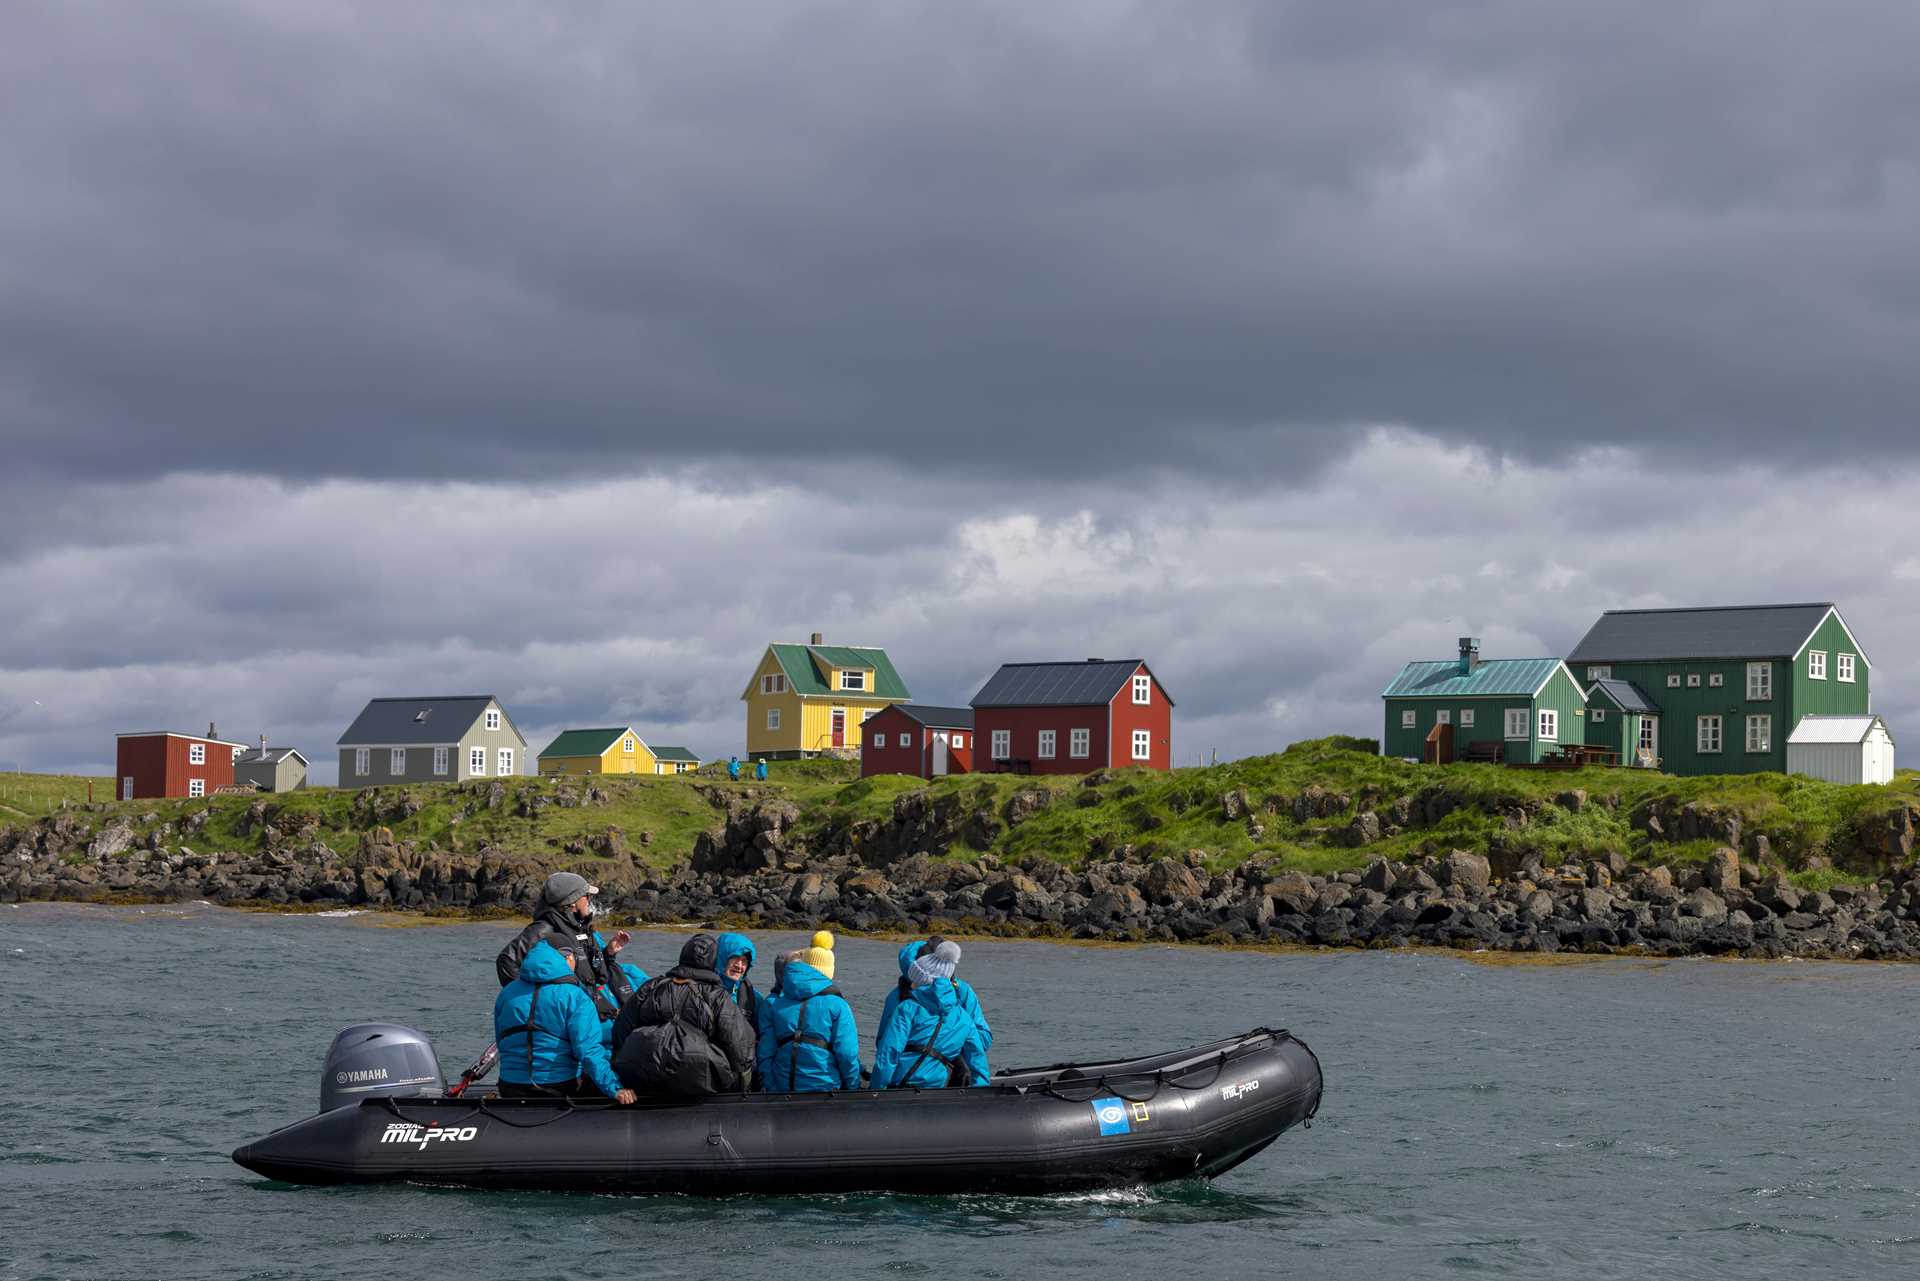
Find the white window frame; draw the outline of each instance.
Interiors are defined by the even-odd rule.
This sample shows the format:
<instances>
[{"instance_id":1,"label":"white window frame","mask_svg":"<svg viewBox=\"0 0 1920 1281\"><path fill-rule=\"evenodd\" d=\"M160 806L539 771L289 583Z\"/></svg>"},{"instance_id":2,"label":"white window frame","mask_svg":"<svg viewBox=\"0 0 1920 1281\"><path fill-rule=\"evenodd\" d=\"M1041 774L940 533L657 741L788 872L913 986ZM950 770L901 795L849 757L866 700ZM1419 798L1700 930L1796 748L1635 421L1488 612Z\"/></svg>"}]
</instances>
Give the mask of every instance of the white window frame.
<instances>
[{"instance_id":1,"label":"white window frame","mask_svg":"<svg viewBox=\"0 0 1920 1281\"><path fill-rule=\"evenodd\" d=\"M469 757L468 768L470 776L483 777L487 775L486 760L486 749L481 746L476 746L469 749Z\"/></svg>"},{"instance_id":2,"label":"white window frame","mask_svg":"<svg viewBox=\"0 0 1920 1281\"><path fill-rule=\"evenodd\" d=\"M631 755L635 750L635 739L631 736L626 736L623 740L623 753Z\"/></svg>"},{"instance_id":3,"label":"white window frame","mask_svg":"<svg viewBox=\"0 0 1920 1281\"><path fill-rule=\"evenodd\" d=\"M1656 718L1644 714L1641 719L1637 744L1637 749L1651 753L1655 749Z\"/></svg>"},{"instance_id":4,"label":"white window frame","mask_svg":"<svg viewBox=\"0 0 1920 1281\"><path fill-rule=\"evenodd\" d=\"M1451 723L1451 709L1442 708L1435 711L1435 725L1445 725Z\"/></svg>"},{"instance_id":5,"label":"white window frame","mask_svg":"<svg viewBox=\"0 0 1920 1281\"><path fill-rule=\"evenodd\" d=\"M770 732L778 731L781 727L781 708L768 708L766 715L766 729Z\"/></svg>"},{"instance_id":6,"label":"white window frame","mask_svg":"<svg viewBox=\"0 0 1920 1281\"><path fill-rule=\"evenodd\" d=\"M1505 708L1504 721L1504 736L1507 741L1526 741L1530 738L1533 725L1533 719L1528 708L1524 707Z\"/></svg>"},{"instance_id":7,"label":"white window frame","mask_svg":"<svg viewBox=\"0 0 1920 1281\"><path fill-rule=\"evenodd\" d=\"M1749 701L1769 701L1772 697L1772 662L1751 662L1747 664L1747 691L1746 696Z\"/></svg>"},{"instance_id":8,"label":"white window frame","mask_svg":"<svg viewBox=\"0 0 1920 1281\"><path fill-rule=\"evenodd\" d=\"M1718 714L1704 714L1696 718L1696 752L1700 754L1719 754L1723 751L1724 741L1724 729L1722 716Z\"/></svg>"},{"instance_id":9,"label":"white window frame","mask_svg":"<svg viewBox=\"0 0 1920 1281\"><path fill-rule=\"evenodd\" d=\"M1144 674L1136 674L1132 679L1132 702L1136 705L1150 705L1152 700L1152 679L1150 675Z\"/></svg>"},{"instance_id":10,"label":"white window frame","mask_svg":"<svg viewBox=\"0 0 1920 1281\"><path fill-rule=\"evenodd\" d=\"M1149 729L1135 729L1132 733L1132 759L1136 761L1150 761L1152 752L1152 735Z\"/></svg>"},{"instance_id":11,"label":"white window frame","mask_svg":"<svg viewBox=\"0 0 1920 1281\"><path fill-rule=\"evenodd\" d=\"M1474 708L1462 708L1459 714L1458 723L1461 728L1471 728L1475 726L1476 712Z\"/></svg>"},{"instance_id":12,"label":"white window frame","mask_svg":"<svg viewBox=\"0 0 1920 1281\"><path fill-rule=\"evenodd\" d=\"M442 746L434 748L433 767L433 773L437 776L445 776L449 773L450 755L449 747Z\"/></svg>"},{"instance_id":13,"label":"white window frame","mask_svg":"<svg viewBox=\"0 0 1920 1281\"><path fill-rule=\"evenodd\" d=\"M863 725L875 715L881 709L868 708L862 710L861 723Z\"/></svg>"},{"instance_id":14,"label":"white window frame","mask_svg":"<svg viewBox=\"0 0 1920 1281\"><path fill-rule=\"evenodd\" d=\"M913 736L911 732L903 732L898 737L898 746L902 748L911 748L913 745ZM884 747L884 735L880 735L881 740Z\"/></svg>"},{"instance_id":15,"label":"white window frame","mask_svg":"<svg viewBox=\"0 0 1920 1281\"><path fill-rule=\"evenodd\" d=\"M1036 754L1038 759L1052 760L1056 757L1057 731L1052 729L1038 730Z\"/></svg>"},{"instance_id":16,"label":"white window frame","mask_svg":"<svg viewBox=\"0 0 1920 1281\"><path fill-rule=\"evenodd\" d=\"M190 778L188 782L188 797L193 798L200 798L205 796L205 780L201 778Z\"/></svg>"},{"instance_id":17,"label":"white window frame","mask_svg":"<svg viewBox=\"0 0 1920 1281\"><path fill-rule=\"evenodd\" d=\"M232 758L234 762L238 762L246 749L237 746L232 749Z\"/></svg>"},{"instance_id":18,"label":"white window frame","mask_svg":"<svg viewBox=\"0 0 1920 1281\"><path fill-rule=\"evenodd\" d=\"M1410 708L1402 710L1400 723L1402 729L1412 729L1417 728L1417 713L1415 709Z\"/></svg>"},{"instance_id":19,"label":"white window frame","mask_svg":"<svg viewBox=\"0 0 1920 1281\"><path fill-rule=\"evenodd\" d=\"M504 777L514 775L514 749L503 747L497 750L497 775Z\"/></svg>"},{"instance_id":20,"label":"white window frame","mask_svg":"<svg viewBox=\"0 0 1920 1281\"><path fill-rule=\"evenodd\" d=\"M1607 714L1606 709L1602 708L1596 708L1591 710L1590 715L1591 722L1596 724L1605 722Z\"/></svg>"},{"instance_id":21,"label":"white window frame","mask_svg":"<svg viewBox=\"0 0 1920 1281\"><path fill-rule=\"evenodd\" d=\"M405 748L399 747L389 748L389 774L393 776L401 776L405 774L407 752Z\"/></svg>"},{"instance_id":22,"label":"white window frame","mask_svg":"<svg viewBox=\"0 0 1920 1281\"><path fill-rule=\"evenodd\" d=\"M364 777L370 774L370 760L371 748L355 748L354 765L355 775Z\"/></svg>"},{"instance_id":23,"label":"white window frame","mask_svg":"<svg viewBox=\"0 0 1920 1281\"><path fill-rule=\"evenodd\" d=\"M965 734L956 732L951 737L951 746L957 749L965 747Z\"/></svg>"},{"instance_id":24,"label":"white window frame","mask_svg":"<svg viewBox=\"0 0 1920 1281\"><path fill-rule=\"evenodd\" d=\"M1701 688L1702 680L1700 673L1689 673L1686 678L1686 686L1689 688Z\"/></svg>"},{"instance_id":25,"label":"white window frame","mask_svg":"<svg viewBox=\"0 0 1920 1281\"><path fill-rule=\"evenodd\" d=\"M1836 659L1836 679L1842 683L1856 683L1856 655L1851 652L1838 652Z\"/></svg>"},{"instance_id":26,"label":"white window frame","mask_svg":"<svg viewBox=\"0 0 1920 1281\"><path fill-rule=\"evenodd\" d=\"M189 764L198 766L206 764L206 744L198 742L189 744Z\"/></svg>"},{"instance_id":27,"label":"white window frame","mask_svg":"<svg viewBox=\"0 0 1920 1281\"><path fill-rule=\"evenodd\" d=\"M120 800L132 800L135 783L134 776L123 776L121 780L121 787Z\"/></svg>"},{"instance_id":28,"label":"white window frame","mask_svg":"<svg viewBox=\"0 0 1920 1281\"><path fill-rule=\"evenodd\" d=\"M1821 650L1808 650L1808 679L1824 681L1828 678L1827 668L1828 664L1828 652Z\"/></svg>"},{"instance_id":29,"label":"white window frame","mask_svg":"<svg viewBox=\"0 0 1920 1281\"><path fill-rule=\"evenodd\" d=\"M1754 754L1771 753L1771 725L1772 717L1770 713L1748 714L1746 718L1746 752Z\"/></svg>"},{"instance_id":30,"label":"white window frame","mask_svg":"<svg viewBox=\"0 0 1920 1281\"><path fill-rule=\"evenodd\" d=\"M1538 709L1538 738L1543 741L1557 741L1558 719L1558 713L1556 709Z\"/></svg>"},{"instance_id":31,"label":"white window frame","mask_svg":"<svg viewBox=\"0 0 1920 1281\"><path fill-rule=\"evenodd\" d=\"M1724 674L1719 672L1715 672L1708 675L1708 686L1714 688L1721 688L1724 684Z\"/></svg>"},{"instance_id":32,"label":"white window frame","mask_svg":"<svg viewBox=\"0 0 1920 1281\"><path fill-rule=\"evenodd\" d=\"M1611 678L1612 674L1610 665L1592 665L1587 668L1587 677L1590 681Z\"/></svg>"},{"instance_id":33,"label":"white window frame","mask_svg":"<svg viewBox=\"0 0 1920 1281\"><path fill-rule=\"evenodd\" d=\"M863 692L867 690L866 674L864 670L850 669L844 669L839 673L841 678L840 689L844 691Z\"/></svg>"},{"instance_id":34,"label":"white window frame","mask_svg":"<svg viewBox=\"0 0 1920 1281\"><path fill-rule=\"evenodd\" d=\"M1069 758L1074 759L1086 759L1090 757L1091 732L1089 728L1070 728L1069 735Z\"/></svg>"},{"instance_id":35,"label":"white window frame","mask_svg":"<svg viewBox=\"0 0 1920 1281\"><path fill-rule=\"evenodd\" d=\"M1667 674L1666 681L1667 688L1680 688L1681 684L1681 676L1677 673Z\"/></svg>"},{"instance_id":36,"label":"white window frame","mask_svg":"<svg viewBox=\"0 0 1920 1281\"><path fill-rule=\"evenodd\" d=\"M501 726L501 712L497 709L489 708L485 714L485 728L489 731L498 731Z\"/></svg>"},{"instance_id":37,"label":"white window frame","mask_svg":"<svg viewBox=\"0 0 1920 1281\"><path fill-rule=\"evenodd\" d=\"M1011 758L1011 735L1010 730L993 730L991 737L991 759L1003 761Z\"/></svg>"},{"instance_id":38,"label":"white window frame","mask_svg":"<svg viewBox=\"0 0 1920 1281\"><path fill-rule=\"evenodd\" d=\"M784 673L772 673L761 676L761 693L766 694L779 694L785 692L786 686Z\"/></svg>"}]
</instances>

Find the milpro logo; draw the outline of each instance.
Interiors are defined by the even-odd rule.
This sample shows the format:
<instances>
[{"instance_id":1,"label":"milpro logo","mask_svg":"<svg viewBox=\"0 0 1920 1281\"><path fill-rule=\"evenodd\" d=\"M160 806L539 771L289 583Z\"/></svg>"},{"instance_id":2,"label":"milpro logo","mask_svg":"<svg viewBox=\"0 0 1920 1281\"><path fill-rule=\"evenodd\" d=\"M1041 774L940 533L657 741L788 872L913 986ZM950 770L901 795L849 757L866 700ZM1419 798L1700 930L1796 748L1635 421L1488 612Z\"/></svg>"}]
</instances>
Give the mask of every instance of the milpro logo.
<instances>
[{"instance_id":1,"label":"milpro logo","mask_svg":"<svg viewBox=\"0 0 1920 1281\"><path fill-rule=\"evenodd\" d=\"M477 1127L443 1127L437 1124L423 1126L411 1123L392 1123L387 1126L381 1138L381 1143L416 1143L421 1151L433 1142L467 1142L477 1137Z\"/></svg>"},{"instance_id":2,"label":"milpro logo","mask_svg":"<svg viewBox=\"0 0 1920 1281\"><path fill-rule=\"evenodd\" d=\"M389 1072L383 1067L357 1070L344 1070L336 1072L335 1080L338 1085L345 1085L366 1082L386 1080Z\"/></svg>"},{"instance_id":3,"label":"milpro logo","mask_svg":"<svg viewBox=\"0 0 1920 1281\"><path fill-rule=\"evenodd\" d=\"M1225 1101L1236 1101L1248 1094L1258 1090L1261 1082L1257 1079L1244 1081L1222 1088L1220 1097Z\"/></svg>"}]
</instances>

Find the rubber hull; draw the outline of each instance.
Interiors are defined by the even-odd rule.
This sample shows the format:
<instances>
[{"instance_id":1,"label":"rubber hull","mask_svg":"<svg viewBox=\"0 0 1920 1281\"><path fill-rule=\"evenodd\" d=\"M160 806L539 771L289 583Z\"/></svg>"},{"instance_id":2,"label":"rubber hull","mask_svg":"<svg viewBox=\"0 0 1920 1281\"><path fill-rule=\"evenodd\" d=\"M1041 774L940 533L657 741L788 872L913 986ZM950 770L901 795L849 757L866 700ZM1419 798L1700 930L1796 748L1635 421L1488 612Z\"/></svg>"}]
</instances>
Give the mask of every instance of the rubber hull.
<instances>
[{"instance_id":1,"label":"rubber hull","mask_svg":"<svg viewBox=\"0 0 1920 1281\"><path fill-rule=\"evenodd\" d=\"M1306 1045L1284 1031L1261 1029L1211 1045L1135 1060L1001 1072L987 1088L725 1095L693 1102L614 1105L502 1099L369 1099L294 1123L233 1152L235 1162L270 1179L313 1184L401 1181L449 1186L653 1194L719 1195L848 1192L1049 1194L1217 1176L1250 1157L1318 1110L1323 1085L1318 1061Z\"/></svg>"}]
</instances>

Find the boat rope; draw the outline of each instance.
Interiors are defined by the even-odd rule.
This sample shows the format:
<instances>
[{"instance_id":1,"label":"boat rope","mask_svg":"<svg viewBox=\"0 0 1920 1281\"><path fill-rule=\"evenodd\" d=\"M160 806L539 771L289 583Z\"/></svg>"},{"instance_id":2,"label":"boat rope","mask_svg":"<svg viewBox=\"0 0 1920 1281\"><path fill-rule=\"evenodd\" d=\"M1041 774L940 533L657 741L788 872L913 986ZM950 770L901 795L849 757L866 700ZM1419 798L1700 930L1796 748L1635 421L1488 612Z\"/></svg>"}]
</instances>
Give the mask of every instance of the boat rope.
<instances>
[{"instance_id":1,"label":"boat rope","mask_svg":"<svg viewBox=\"0 0 1920 1281\"><path fill-rule=\"evenodd\" d=\"M1051 1081L1038 1088L1041 1093L1069 1103L1084 1103L1103 1095L1112 1095L1130 1103L1146 1103L1156 1098L1163 1088L1191 1091L1208 1089L1217 1083L1229 1060L1229 1052L1223 1050L1214 1058L1213 1073L1204 1081L1190 1084L1184 1079L1196 1069L1183 1069L1178 1076L1169 1076L1164 1069L1155 1070L1150 1076L1144 1073L1118 1073L1111 1077L1105 1074L1093 1077L1080 1078L1070 1083L1073 1087L1090 1086L1086 1095L1077 1097L1062 1090L1060 1081ZM1152 1089L1142 1097L1131 1095L1113 1081L1138 1081L1144 1079L1152 1081Z\"/></svg>"}]
</instances>

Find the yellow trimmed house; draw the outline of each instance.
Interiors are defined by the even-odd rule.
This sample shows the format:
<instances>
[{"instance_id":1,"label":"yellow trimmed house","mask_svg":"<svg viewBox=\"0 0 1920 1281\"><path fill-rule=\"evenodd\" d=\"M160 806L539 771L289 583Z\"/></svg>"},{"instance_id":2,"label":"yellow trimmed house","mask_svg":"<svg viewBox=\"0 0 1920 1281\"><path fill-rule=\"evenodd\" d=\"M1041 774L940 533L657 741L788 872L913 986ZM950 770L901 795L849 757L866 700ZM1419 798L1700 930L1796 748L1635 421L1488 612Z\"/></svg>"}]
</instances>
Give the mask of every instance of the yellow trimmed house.
<instances>
[{"instance_id":1,"label":"yellow trimmed house","mask_svg":"<svg viewBox=\"0 0 1920 1281\"><path fill-rule=\"evenodd\" d=\"M863 721L890 705L911 701L911 696L884 650L872 647L826 646L817 632L808 644L770 644L741 697L747 706L747 757L785 759L828 754L853 756L861 749Z\"/></svg>"},{"instance_id":2,"label":"yellow trimmed house","mask_svg":"<svg viewBox=\"0 0 1920 1281\"><path fill-rule=\"evenodd\" d=\"M699 758L682 746L649 746L632 727L611 728L571 729L563 732L538 755L538 772L542 775L641 774L661 775L684 773L698 768Z\"/></svg>"}]
</instances>

